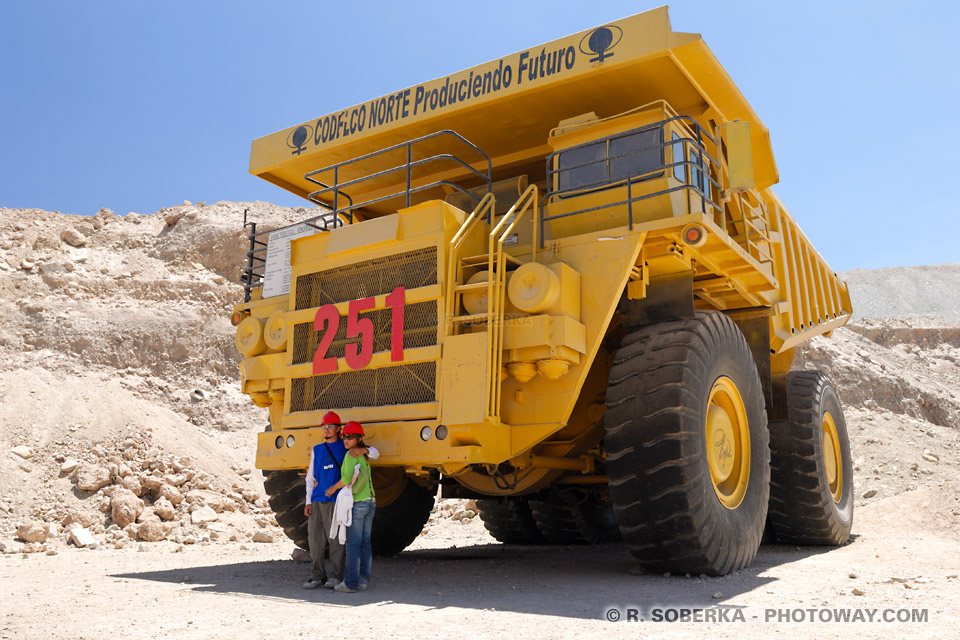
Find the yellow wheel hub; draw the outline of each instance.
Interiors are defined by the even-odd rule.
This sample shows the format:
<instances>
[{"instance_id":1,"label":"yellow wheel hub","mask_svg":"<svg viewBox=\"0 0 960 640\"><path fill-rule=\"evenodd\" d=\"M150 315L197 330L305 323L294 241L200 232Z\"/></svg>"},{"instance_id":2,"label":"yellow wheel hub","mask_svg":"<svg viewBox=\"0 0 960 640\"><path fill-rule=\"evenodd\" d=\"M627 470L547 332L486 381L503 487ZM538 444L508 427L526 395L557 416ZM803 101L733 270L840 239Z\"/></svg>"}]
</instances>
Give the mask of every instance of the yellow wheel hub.
<instances>
[{"instance_id":1,"label":"yellow wheel hub","mask_svg":"<svg viewBox=\"0 0 960 640\"><path fill-rule=\"evenodd\" d=\"M725 376L715 382L710 392L705 423L707 456L711 479L716 495L724 507L731 510L736 509L742 502L746 493L750 470L750 438L746 410L741 396L734 382Z\"/></svg>"},{"instance_id":2,"label":"yellow wheel hub","mask_svg":"<svg viewBox=\"0 0 960 640\"><path fill-rule=\"evenodd\" d=\"M827 479L834 502L839 503L841 499L843 490L843 477L841 451L835 422L830 412L825 412L823 417L822 432L822 450L825 466Z\"/></svg>"}]
</instances>

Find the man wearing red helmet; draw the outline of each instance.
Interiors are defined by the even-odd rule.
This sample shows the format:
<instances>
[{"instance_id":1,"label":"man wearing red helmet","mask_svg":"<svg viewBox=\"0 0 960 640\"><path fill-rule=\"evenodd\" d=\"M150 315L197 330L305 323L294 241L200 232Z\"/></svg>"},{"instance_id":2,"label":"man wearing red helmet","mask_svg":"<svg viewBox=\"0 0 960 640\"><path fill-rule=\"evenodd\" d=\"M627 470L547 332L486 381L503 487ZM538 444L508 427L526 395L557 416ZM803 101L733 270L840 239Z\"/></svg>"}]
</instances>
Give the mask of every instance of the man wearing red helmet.
<instances>
[{"instance_id":1,"label":"man wearing red helmet","mask_svg":"<svg viewBox=\"0 0 960 640\"><path fill-rule=\"evenodd\" d=\"M311 577L302 585L305 589L313 589L319 587L333 588L343 580L345 561L345 548L338 539L328 537L333 523L336 491L327 496L327 489L340 482L342 464L348 454L340 435L341 421L339 415L331 411L323 416L321 423L325 440L312 448L310 460L306 475L306 497L304 513L308 518L308 537L313 564ZM379 457L378 451L371 447L356 447L348 453L352 458L366 456L373 460ZM328 575L324 560L328 554L332 565L332 573Z\"/></svg>"}]
</instances>

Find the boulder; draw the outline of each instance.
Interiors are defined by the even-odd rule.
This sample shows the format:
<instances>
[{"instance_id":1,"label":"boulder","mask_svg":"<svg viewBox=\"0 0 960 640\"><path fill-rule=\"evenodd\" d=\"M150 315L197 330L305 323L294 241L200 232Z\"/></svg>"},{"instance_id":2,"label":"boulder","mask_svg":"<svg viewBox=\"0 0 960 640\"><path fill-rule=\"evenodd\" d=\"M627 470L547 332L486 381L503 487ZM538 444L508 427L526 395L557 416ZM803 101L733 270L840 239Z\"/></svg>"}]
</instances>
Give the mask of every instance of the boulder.
<instances>
[{"instance_id":1,"label":"boulder","mask_svg":"<svg viewBox=\"0 0 960 640\"><path fill-rule=\"evenodd\" d=\"M85 547L98 544L97 540L89 530L75 523L67 526L66 531L69 540L78 547Z\"/></svg>"},{"instance_id":2,"label":"boulder","mask_svg":"<svg viewBox=\"0 0 960 640\"><path fill-rule=\"evenodd\" d=\"M166 536L166 531L159 518L151 518L144 522L140 523L138 535L140 540L148 542L155 542L162 541Z\"/></svg>"},{"instance_id":3,"label":"boulder","mask_svg":"<svg viewBox=\"0 0 960 640\"><path fill-rule=\"evenodd\" d=\"M143 495L144 491L140 479L133 475L127 475L122 478L121 483L122 487L130 491L138 497Z\"/></svg>"},{"instance_id":4,"label":"boulder","mask_svg":"<svg viewBox=\"0 0 960 640\"><path fill-rule=\"evenodd\" d=\"M164 484L161 478L154 476L149 475L140 477L141 484L145 492L153 493L157 493Z\"/></svg>"},{"instance_id":5,"label":"boulder","mask_svg":"<svg viewBox=\"0 0 960 640\"><path fill-rule=\"evenodd\" d=\"M176 516L176 510L172 503L166 498L161 497L153 505L154 510L158 516L164 520L173 520Z\"/></svg>"},{"instance_id":6,"label":"boulder","mask_svg":"<svg viewBox=\"0 0 960 640\"><path fill-rule=\"evenodd\" d=\"M87 238L81 233L72 227L63 230L60 236L61 240L74 247L79 247L84 246L87 242Z\"/></svg>"},{"instance_id":7,"label":"boulder","mask_svg":"<svg viewBox=\"0 0 960 640\"><path fill-rule=\"evenodd\" d=\"M112 483L112 478L110 469L105 466L93 464L84 464L77 467L76 478L76 483L78 488L84 491L96 491Z\"/></svg>"},{"instance_id":8,"label":"boulder","mask_svg":"<svg viewBox=\"0 0 960 640\"><path fill-rule=\"evenodd\" d=\"M72 509L67 511L66 515L61 519L61 525L65 528L72 524L78 524L83 527L88 527L93 525L96 521L96 517L80 509Z\"/></svg>"},{"instance_id":9,"label":"boulder","mask_svg":"<svg viewBox=\"0 0 960 640\"><path fill-rule=\"evenodd\" d=\"M49 530L47 524L39 521L30 521L20 525L17 530L17 537L22 540L29 543L41 543L45 542L49 534Z\"/></svg>"},{"instance_id":10,"label":"boulder","mask_svg":"<svg viewBox=\"0 0 960 640\"><path fill-rule=\"evenodd\" d=\"M122 528L136 521L144 509L144 502L133 492L128 489L118 486L112 494L111 501L111 515L115 523Z\"/></svg>"},{"instance_id":11,"label":"boulder","mask_svg":"<svg viewBox=\"0 0 960 640\"><path fill-rule=\"evenodd\" d=\"M163 482L174 487L178 487L184 484L187 480L186 476L182 474L169 474L163 477Z\"/></svg>"},{"instance_id":12,"label":"boulder","mask_svg":"<svg viewBox=\"0 0 960 640\"><path fill-rule=\"evenodd\" d=\"M192 504L197 503L211 507L215 512L219 513L225 510L231 511L235 510L235 505L231 500L213 491L195 489L187 492L185 495L187 502Z\"/></svg>"},{"instance_id":13,"label":"boulder","mask_svg":"<svg viewBox=\"0 0 960 640\"><path fill-rule=\"evenodd\" d=\"M158 497L167 499L174 506L179 505L184 499L182 492L174 486L163 484L156 492Z\"/></svg>"},{"instance_id":14,"label":"boulder","mask_svg":"<svg viewBox=\"0 0 960 640\"><path fill-rule=\"evenodd\" d=\"M196 525L215 521L219 519L217 512L212 508L207 505L196 510L191 513L191 522Z\"/></svg>"}]
</instances>

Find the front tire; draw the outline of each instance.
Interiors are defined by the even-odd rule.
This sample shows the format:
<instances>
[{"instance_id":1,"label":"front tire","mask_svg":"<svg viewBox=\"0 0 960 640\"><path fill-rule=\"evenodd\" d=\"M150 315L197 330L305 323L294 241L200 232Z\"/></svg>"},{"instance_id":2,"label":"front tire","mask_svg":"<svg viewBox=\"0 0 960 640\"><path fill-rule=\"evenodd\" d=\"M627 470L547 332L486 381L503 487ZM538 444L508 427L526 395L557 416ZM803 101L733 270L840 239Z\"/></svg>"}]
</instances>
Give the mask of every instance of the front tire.
<instances>
[{"instance_id":1,"label":"front tire","mask_svg":"<svg viewBox=\"0 0 960 640\"><path fill-rule=\"evenodd\" d=\"M547 543L532 515L529 500L525 497L506 497L501 499L481 499L476 501L479 514L487 531L498 541L507 544L516 544L527 545Z\"/></svg>"},{"instance_id":2,"label":"front tire","mask_svg":"<svg viewBox=\"0 0 960 640\"><path fill-rule=\"evenodd\" d=\"M607 411L604 418L606 462L614 511L627 548L649 570L720 575L748 566L755 556L763 533L769 495L770 456L766 414L759 375L748 344L733 321L718 312L698 312L695 318L640 327L625 336L616 354L607 393Z\"/></svg>"},{"instance_id":3,"label":"front tire","mask_svg":"<svg viewBox=\"0 0 960 640\"><path fill-rule=\"evenodd\" d=\"M778 540L795 544L840 545L848 541L853 523L853 470L847 430L838 394L828 378L820 371L798 371L787 374L786 383L787 420L770 422L771 456L771 486L769 519Z\"/></svg>"},{"instance_id":4,"label":"front tire","mask_svg":"<svg viewBox=\"0 0 960 640\"><path fill-rule=\"evenodd\" d=\"M392 556L399 553L412 543L422 530L429 517L435 501L436 488L431 490L418 484L403 474L399 481L404 484L399 490L399 494L387 504L382 506L378 501L371 532L371 543L374 554L381 556ZM380 491L374 484L379 496Z\"/></svg>"},{"instance_id":5,"label":"front tire","mask_svg":"<svg viewBox=\"0 0 960 640\"><path fill-rule=\"evenodd\" d=\"M268 503L275 515L278 524L283 528L284 532L296 545L309 552L308 519L304 514L305 496L305 478L296 471L264 471L265 476L264 487L268 497Z\"/></svg>"}]
</instances>

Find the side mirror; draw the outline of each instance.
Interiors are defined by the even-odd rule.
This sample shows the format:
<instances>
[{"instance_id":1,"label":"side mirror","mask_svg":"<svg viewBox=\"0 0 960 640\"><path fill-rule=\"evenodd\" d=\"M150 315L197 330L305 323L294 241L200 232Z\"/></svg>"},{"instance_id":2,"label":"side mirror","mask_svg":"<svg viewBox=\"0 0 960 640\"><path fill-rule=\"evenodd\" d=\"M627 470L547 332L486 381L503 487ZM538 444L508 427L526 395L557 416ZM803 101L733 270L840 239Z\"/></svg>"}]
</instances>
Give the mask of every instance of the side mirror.
<instances>
[{"instance_id":1,"label":"side mirror","mask_svg":"<svg viewBox=\"0 0 960 640\"><path fill-rule=\"evenodd\" d=\"M750 123L742 121L729 122L724 125L727 155L729 190L737 192L755 189L754 169L750 128Z\"/></svg>"}]
</instances>

